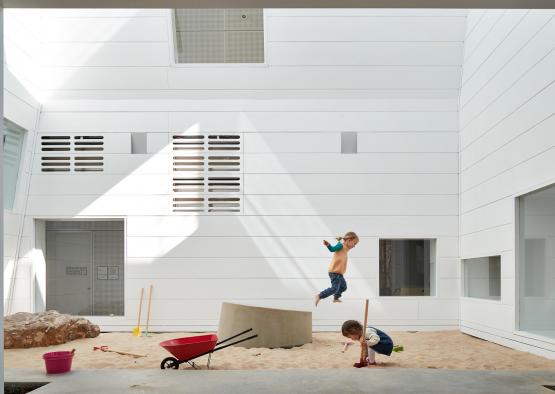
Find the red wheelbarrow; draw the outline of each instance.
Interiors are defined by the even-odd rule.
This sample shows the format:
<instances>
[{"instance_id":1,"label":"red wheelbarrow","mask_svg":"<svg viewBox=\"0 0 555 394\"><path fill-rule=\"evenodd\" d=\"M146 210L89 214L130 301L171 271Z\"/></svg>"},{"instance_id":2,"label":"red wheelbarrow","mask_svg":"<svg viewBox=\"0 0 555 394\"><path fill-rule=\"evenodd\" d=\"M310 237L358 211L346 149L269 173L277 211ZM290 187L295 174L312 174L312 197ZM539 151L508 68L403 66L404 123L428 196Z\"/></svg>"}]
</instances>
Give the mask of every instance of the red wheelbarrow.
<instances>
[{"instance_id":1,"label":"red wheelbarrow","mask_svg":"<svg viewBox=\"0 0 555 394\"><path fill-rule=\"evenodd\" d=\"M192 360L208 354L207 368L209 369L211 357L212 353L248 340L258 337L258 335L253 335L248 337L222 346L225 343L253 330L251 328L240 333L219 342L216 334L203 335L199 336L178 338L164 341L159 344L175 357L168 357L163 359L160 365L162 369L178 369L180 364L187 363L197 370L197 366Z\"/></svg>"}]
</instances>

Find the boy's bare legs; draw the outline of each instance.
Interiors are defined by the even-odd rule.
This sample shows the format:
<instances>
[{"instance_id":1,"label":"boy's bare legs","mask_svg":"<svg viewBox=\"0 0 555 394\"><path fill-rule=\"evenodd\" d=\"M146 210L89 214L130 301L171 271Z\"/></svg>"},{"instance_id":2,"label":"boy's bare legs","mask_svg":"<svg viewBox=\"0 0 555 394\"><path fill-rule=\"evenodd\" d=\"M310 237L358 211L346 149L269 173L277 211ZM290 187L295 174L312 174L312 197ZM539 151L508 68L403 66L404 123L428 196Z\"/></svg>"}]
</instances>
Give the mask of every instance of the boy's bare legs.
<instances>
[{"instance_id":1,"label":"boy's bare legs","mask_svg":"<svg viewBox=\"0 0 555 394\"><path fill-rule=\"evenodd\" d=\"M375 356L376 352L373 349L369 348L368 349L368 366L374 366L376 365Z\"/></svg>"},{"instance_id":2,"label":"boy's bare legs","mask_svg":"<svg viewBox=\"0 0 555 394\"><path fill-rule=\"evenodd\" d=\"M315 297L315 307L317 307L321 299L319 294L318 293Z\"/></svg>"}]
</instances>

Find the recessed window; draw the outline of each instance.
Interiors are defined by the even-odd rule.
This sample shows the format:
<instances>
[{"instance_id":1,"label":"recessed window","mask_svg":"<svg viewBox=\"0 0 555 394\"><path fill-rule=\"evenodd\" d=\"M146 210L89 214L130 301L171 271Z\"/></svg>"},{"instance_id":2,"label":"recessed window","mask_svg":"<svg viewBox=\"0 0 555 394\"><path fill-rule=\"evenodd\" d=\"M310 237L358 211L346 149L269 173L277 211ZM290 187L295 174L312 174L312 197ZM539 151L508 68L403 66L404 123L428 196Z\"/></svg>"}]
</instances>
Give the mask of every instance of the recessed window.
<instances>
[{"instance_id":1,"label":"recessed window","mask_svg":"<svg viewBox=\"0 0 555 394\"><path fill-rule=\"evenodd\" d=\"M383 239L379 241L379 268L380 296L429 296L435 294L435 240L425 239Z\"/></svg>"},{"instance_id":2,"label":"recessed window","mask_svg":"<svg viewBox=\"0 0 555 394\"><path fill-rule=\"evenodd\" d=\"M4 118L3 137L3 166L4 170L3 183L3 190L4 208L9 210L13 209L18 178L22 150L25 130L14 123Z\"/></svg>"},{"instance_id":3,"label":"recessed window","mask_svg":"<svg viewBox=\"0 0 555 394\"><path fill-rule=\"evenodd\" d=\"M341 153L348 154L358 153L357 152L357 132L342 132L341 135Z\"/></svg>"},{"instance_id":4,"label":"recessed window","mask_svg":"<svg viewBox=\"0 0 555 394\"><path fill-rule=\"evenodd\" d=\"M500 279L501 265L501 256L486 257L467 259L463 260L464 280L464 296L467 297L496 300L500 300L501 292L501 283Z\"/></svg>"},{"instance_id":5,"label":"recessed window","mask_svg":"<svg viewBox=\"0 0 555 394\"><path fill-rule=\"evenodd\" d=\"M247 9L174 9L175 50L177 63L264 63L264 36L263 9L255 8Z\"/></svg>"},{"instance_id":6,"label":"recessed window","mask_svg":"<svg viewBox=\"0 0 555 394\"><path fill-rule=\"evenodd\" d=\"M555 340L555 199L555 184L551 186L525 195L518 198L518 275L519 317L518 321L520 330L550 338Z\"/></svg>"}]
</instances>

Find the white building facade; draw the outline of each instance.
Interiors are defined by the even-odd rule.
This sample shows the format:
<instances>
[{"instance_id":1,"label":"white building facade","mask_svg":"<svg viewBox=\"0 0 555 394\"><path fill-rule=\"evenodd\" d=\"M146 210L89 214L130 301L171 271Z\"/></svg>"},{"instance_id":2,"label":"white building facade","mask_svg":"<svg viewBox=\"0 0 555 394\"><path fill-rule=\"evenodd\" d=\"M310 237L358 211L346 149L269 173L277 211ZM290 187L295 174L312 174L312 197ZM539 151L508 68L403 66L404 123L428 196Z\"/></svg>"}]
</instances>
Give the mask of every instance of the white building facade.
<instances>
[{"instance_id":1,"label":"white building facade","mask_svg":"<svg viewBox=\"0 0 555 394\"><path fill-rule=\"evenodd\" d=\"M140 291L153 285L152 331L216 330L221 301L313 311L314 330L337 330L344 319L360 318L362 299L369 298L371 324L394 330L430 330L457 329L495 342L555 358L554 286L537 278L555 277L553 237L555 206L549 187L555 182L552 84L555 41L553 11L375 10L264 9L262 27L248 27L244 37L263 37L263 63L180 63L176 51L185 39L211 37L218 30L175 33L176 19L172 10L97 10L5 11L5 118L25 130L13 206L4 209L5 312L40 311L52 307L88 316L106 331L128 330L135 325ZM321 241L354 230L361 241L350 253L345 299L341 306L324 301L314 310L312 297L330 284L326 273L330 255ZM526 282L535 291L519 293L518 252L527 249L536 275ZM465 265L492 256L486 269L465 270ZM395 271L391 266L403 261L411 267ZM231 46L226 40L222 47L227 60ZM249 9L235 16L249 20ZM542 188L545 194L521 197ZM537 309L549 318L534 318ZM207 56L218 57L217 45Z\"/></svg>"}]
</instances>

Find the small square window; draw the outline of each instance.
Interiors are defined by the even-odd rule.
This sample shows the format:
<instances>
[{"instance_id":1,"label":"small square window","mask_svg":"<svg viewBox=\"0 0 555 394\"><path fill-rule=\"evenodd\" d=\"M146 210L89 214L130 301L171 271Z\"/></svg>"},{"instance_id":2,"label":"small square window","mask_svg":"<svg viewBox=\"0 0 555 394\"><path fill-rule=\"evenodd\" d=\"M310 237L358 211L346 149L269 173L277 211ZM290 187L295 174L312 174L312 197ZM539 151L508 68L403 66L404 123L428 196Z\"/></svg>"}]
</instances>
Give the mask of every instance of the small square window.
<instances>
[{"instance_id":1,"label":"small square window","mask_svg":"<svg viewBox=\"0 0 555 394\"><path fill-rule=\"evenodd\" d=\"M425 239L381 239L379 246L379 270L380 296L429 296L435 294L435 240Z\"/></svg>"},{"instance_id":2,"label":"small square window","mask_svg":"<svg viewBox=\"0 0 555 394\"><path fill-rule=\"evenodd\" d=\"M496 300L500 300L501 292L500 276L501 268L501 260L500 256L485 257L468 259L463 260L464 280L464 296L467 297Z\"/></svg>"}]
</instances>

